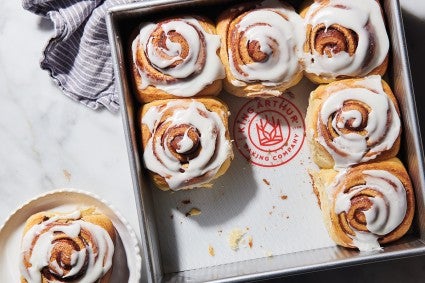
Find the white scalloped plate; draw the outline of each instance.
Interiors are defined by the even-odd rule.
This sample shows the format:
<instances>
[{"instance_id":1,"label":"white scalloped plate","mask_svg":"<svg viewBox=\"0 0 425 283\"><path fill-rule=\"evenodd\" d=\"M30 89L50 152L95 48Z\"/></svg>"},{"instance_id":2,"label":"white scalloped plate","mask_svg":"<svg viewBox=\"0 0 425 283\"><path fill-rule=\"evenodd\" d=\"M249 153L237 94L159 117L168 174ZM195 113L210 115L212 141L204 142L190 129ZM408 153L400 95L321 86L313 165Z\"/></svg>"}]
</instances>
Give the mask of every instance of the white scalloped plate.
<instances>
[{"instance_id":1,"label":"white scalloped plate","mask_svg":"<svg viewBox=\"0 0 425 283\"><path fill-rule=\"evenodd\" d=\"M95 195L91 193L79 190L71 189L61 189L52 191L35 198L24 204L13 213L0 228L0 282L20 282L20 275L18 266L22 233L25 222L31 215L41 211L45 211L70 212L80 208L95 206L100 211L109 217L113 223L118 235L115 247L112 276L110 282L139 282L141 275L141 257L140 250L136 236L133 230L119 212Z\"/></svg>"}]
</instances>

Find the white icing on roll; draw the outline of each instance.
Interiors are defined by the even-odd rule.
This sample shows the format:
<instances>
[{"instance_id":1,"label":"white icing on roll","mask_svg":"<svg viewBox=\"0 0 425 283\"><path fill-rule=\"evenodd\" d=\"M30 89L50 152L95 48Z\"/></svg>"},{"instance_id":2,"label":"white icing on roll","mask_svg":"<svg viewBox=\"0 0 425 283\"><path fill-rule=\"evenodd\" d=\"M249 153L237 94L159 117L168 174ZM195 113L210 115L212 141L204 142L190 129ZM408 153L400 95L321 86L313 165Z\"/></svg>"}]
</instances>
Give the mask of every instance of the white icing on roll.
<instances>
[{"instance_id":1,"label":"white icing on roll","mask_svg":"<svg viewBox=\"0 0 425 283\"><path fill-rule=\"evenodd\" d=\"M244 40L248 43L254 41L258 42L260 46L260 51L267 55L267 60L260 62L254 62L238 66L242 71L242 73L236 68L234 60L232 48L235 44L229 42L230 46L228 47L229 65L232 75L238 80L233 80L232 84L236 86L245 86L247 82L260 82L264 85L269 86L275 86L291 80L296 75L300 68L299 59L301 55L303 27L301 18L292 8L285 6L276 1L265 1L258 10L249 11L240 21L235 27L240 35L242 32ZM288 17L285 20L284 16Z\"/></svg>"},{"instance_id":2,"label":"white icing on roll","mask_svg":"<svg viewBox=\"0 0 425 283\"><path fill-rule=\"evenodd\" d=\"M146 23L141 26L139 36L134 40L132 45L133 55L133 60L136 65L136 52L138 44L143 48L145 55L155 69L164 75L168 75L178 80L171 82L157 80L148 74L140 67L137 68L140 75L143 89L151 85L174 95L184 97L188 97L193 96L218 79L223 79L225 76L224 68L217 54L220 44L220 36L206 32L197 20L189 17L186 17L162 23ZM182 36L189 46L189 53L184 59L181 55L182 51L182 46L178 43L171 41L169 33L174 31ZM159 24L162 28L166 37L166 47L154 46L153 41L152 33L158 26ZM202 65L198 59L205 52L205 61ZM171 65L180 59L184 61L173 67ZM158 53L164 53L171 58L166 59Z\"/></svg>"},{"instance_id":3,"label":"white icing on roll","mask_svg":"<svg viewBox=\"0 0 425 283\"><path fill-rule=\"evenodd\" d=\"M187 152L194 147L194 142L188 137L188 133L189 129L187 130L186 130L182 139L178 144L178 149L176 150L178 153L182 153Z\"/></svg>"},{"instance_id":4,"label":"white icing on roll","mask_svg":"<svg viewBox=\"0 0 425 283\"><path fill-rule=\"evenodd\" d=\"M20 262L20 270L23 277L30 283L41 283L42 274L42 270L47 267L50 273L59 277L68 278L76 275L82 272L81 276L77 277L79 283L93 283L104 275L112 267L112 259L114 251L114 245L112 240L108 233L100 226L81 220L81 215L79 211L75 211L74 213L63 215L54 216L49 219L31 227L25 234L22 240L22 259ZM72 267L65 276L63 269L60 265L61 263L51 259L52 252L55 244L54 240L57 236L57 233L63 233L70 241L80 236L83 230L89 232L92 242L87 242L85 247L79 251L73 251L70 260ZM24 264L24 256L29 256L28 261L31 265L28 269ZM73 220L67 223L56 223L60 220ZM58 282L55 280L47 282Z\"/></svg>"},{"instance_id":5,"label":"white icing on roll","mask_svg":"<svg viewBox=\"0 0 425 283\"><path fill-rule=\"evenodd\" d=\"M383 151L390 149L394 144L400 133L401 125L399 116L393 103L384 91L382 85L381 76L371 76L361 80L357 83L357 87L346 88L332 93L323 103L319 115L318 132L319 134L316 140L329 152L334 160L336 168L346 167L355 164L368 161L374 159ZM340 111L346 101L358 101L368 106L370 109L367 116L367 125L362 130L367 131L364 135L355 131L344 132L345 122L351 120L354 127L362 125L362 114L355 110L349 110L341 113L339 116L333 114ZM327 125L328 119L332 119L332 128L339 135L331 141L325 141L320 124ZM344 121L337 121L337 117L342 117ZM389 124L387 126L387 117L390 116Z\"/></svg>"},{"instance_id":6,"label":"white icing on roll","mask_svg":"<svg viewBox=\"0 0 425 283\"><path fill-rule=\"evenodd\" d=\"M207 182L213 178L221 166L232 154L230 142L226 138L226 129L219 115L206 109L205 105L194 100L187 104L185 104L178 100L167 103L165 107L151 107L146 113L142 119L142 123L148 127L152 136L147 143L143 156L145 165L150 170L164 177L171 190L178 190L189 187L193 187ZM189 160L185 166L172 154L167 146L160 142L169 140L167 136L155 139L153 138L164 113L173 107L177 107L171 115L164 120L161 124L165 124L170 123L168 128L176 127L182 125L188 125L195 130L199 132L199 146L201 149L198 155ZM189 151L195 145L188 137L188 130L186 130L182 140L178 143L179 147L175 150L180 153ZM187 182L194 178L198 178L197 183L190 182L188 187Z\"/></svg>"},{"instance_id":7,"label":"white icing on roll","mask_svg":"<svg viewBox=\"0 0 425 283\"><path fill-rule=\"evenodd\" d=\"M401 224L405 217L407 209L406 191L403 185L399 179L388 171L380 170L367 170L363 171L365 184L358 185L349 189L347 193L342 190L336 195L335 204L335 213L338 214L350 211L351 199L366 189L372 189L383 195L369 198L373 205L367 211L363 211L366 219L366 226L370 233L359 231L350 226L355 232L355 236L350 236L353 240L353 245L359 248L359 250L364 251L380 249L378 238L392 232Z\"/></svg>"},{"instance_id":8,"label":"white icing on roll","mask_svg":"<svg viewBox=\"0 0 425 283\"><path fill-rule=\"evenodd\" d=\"M374 0L358 0L354 1L338 0L331 0L328 2L316 2L312 4L307 13L305 19L305 25L311 25L314 27L324 23L326 29L332 25L337 24L353 31L358 35L358 43L355 53L351 57L347 52L342 51L329 57L326 53L322 55L315 50L310 51L313 53L304 53L304 63L307 72L328 77L335 77L343 75L350 76L364 76L383 63L388 53L389 47L389 41L380 7L378 2ZM365 65L365 61L371 58L371 61ZM371 52L374 52L373 57L369 58Z\"/></svg>"}]
</instances>

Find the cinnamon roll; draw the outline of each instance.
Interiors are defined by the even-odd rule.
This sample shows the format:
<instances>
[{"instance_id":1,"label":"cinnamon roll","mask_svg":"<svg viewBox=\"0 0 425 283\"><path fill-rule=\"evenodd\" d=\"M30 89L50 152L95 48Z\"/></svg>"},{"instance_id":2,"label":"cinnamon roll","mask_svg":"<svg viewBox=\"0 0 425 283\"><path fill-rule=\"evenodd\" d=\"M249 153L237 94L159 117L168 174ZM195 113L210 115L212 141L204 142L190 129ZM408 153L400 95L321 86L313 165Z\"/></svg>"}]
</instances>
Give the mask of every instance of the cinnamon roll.
<instances>
[{"instance_id":1,"label":"cinnamon roll","mask_svg":"<svg viewBox=\"0 0 425 283\"><path fill-rule=\"evenodd\" d=\"M215 95L221 91L223 79L225 75L224 69L217 53L220 46L220 37L215 34L215 26L204 18L187 16L162 20L157 23L143 23L137 31L137 35L132 44L132 54L133 60L132 67L134 80L139 100L144 103L160 99L200 96Z\"/></svg>"},{"instance_id":2,"label":"cinnamon roll","mask_svg":"<svg viewBox=\"0 0 425 283\"><path fill-rule=\"evenodd\" d=\"M340 78L361 77L377 74L383 75L387 69L388 61L389 40L385 27L383 16L379 1L373 0L358 0L354 1L344 0L326 0L322 1L315 1L300 12L305 20L305 31L306 29L303 60L307 77L315 83L328 83Z\"/></svg>"},{"instance_id":3,"label":"cinnamon roll","mask_svg":"<svg viewBox=\"0 0 425 283\"><path fill-rule=\"evenodd\" d=\"M25 224L21 247L21 262L20 266L21 276L21 282L84 282L88 283L95 282L105 283L109 281L112 269L112 260L114 252L115 231L112 223L105 215L95 212L94 207L68 214L49 212L40 212L30 217Z\"/></svg>"},{"instance_id":4,"label":"cinnamon roll","mask_svg":"<svg viewBox=\"0 0 425 283\"><path fill-rule=\"evenodd\" d=\"M320 205L327 228L332 239L339 245L351 248L357 248L362 251L376 250L380 249L380 245L394 241L400 238L409 230L414 214L414 193L410 179L402 163L396 158L385 161L361 164L339 172L332 169L323 169L318 172L312 173L313 184L319 195Z\"/></svg>"},{"instance_id":5,"label":"cinnamon roll","mask_svg":"<svg viewBox=\"0 0 425 283\"><path fill-rule=\"evenodd\" d=\"M145 166L151 173L154 183L162 190L178 190L199 187L211 187L212 181L225 173L229 166L233 155L228 129L228 120L229 110L223 103L217 100L208 98L200 98L198 99L182 99L155 101L144 105L141 112L142 138L144 153L143 157Z\"/></svg>"},{"instance_id":6,"label":"cinnamon roll","mask_svg":"<svg viewBox=\"0 0 425 283\"><path fill-rule=\"evenodd\" d=\"M334 82L328 85L321 85L311 93L306 116L307 137L309 141L312 156L315 163L322 168L341 168L364 162L376 160L383 160L396 156L400 147L401 125L397 102L389 86L379 76L375 75L360 79L350 79Z\"/></svg>"},{"instance_id":7,"label":"cinnamon roll","mask_svg":"<svg viewBox=\"0 0 425 283\"><path fill-rule=\"evenodd\" d=\"M226 78L224 82L224 88L229 92L237 96L254 97L271 97L281 95L285 90L299 82L302 77L302 69L299 63L303 40L303 30L302 19L289 5L277 0L258 2L256 4L244 3L226 10L219 17L216 32L222 36L220 55L226 70Z\"/></svg>"}]
</instances>

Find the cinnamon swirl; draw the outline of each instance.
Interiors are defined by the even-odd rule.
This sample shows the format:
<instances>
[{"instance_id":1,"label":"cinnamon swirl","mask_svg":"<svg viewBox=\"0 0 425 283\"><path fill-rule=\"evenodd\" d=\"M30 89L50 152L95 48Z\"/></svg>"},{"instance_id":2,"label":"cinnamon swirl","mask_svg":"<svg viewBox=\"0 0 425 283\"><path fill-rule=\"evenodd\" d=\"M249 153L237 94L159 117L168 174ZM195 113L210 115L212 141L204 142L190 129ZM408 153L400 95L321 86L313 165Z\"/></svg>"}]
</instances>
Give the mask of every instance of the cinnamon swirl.
<instances>
[{"instance_id":1,"label":"cinnamon swirl","mask_svg":"<svg viewBox=\"0 0 425 283\"><path fill-rule=\"evenodd\" d=\"M139 100L143 102L148 102L160 99L214 95L218 94L222 87L222 80L225 75L224 69L217 53L220 46L220 37L215 34L215 27L207 20L203 18L186 16L162 20L157 23L143 23L137 31L137 35L132 44L133 62L132 66L134 80Z\"/></svg>"},{"instance_id":2,"label":"cinnamon swirl","mask_svg":"<svg viewBox=\"0 0 425 283\"><path fill-rule=\"evenodd\" d=\"M217 28L217 33L222 36L220 55L226 70L226 78L224 82L224 88L229 92L238 96L253 97L271 97L281 95L285 90L299 82L302 77L302 69L299 63L303 40L302 36L303 32L302 20L292 7L277 0L259 2L255 4L244 3L228 9L219 16Z\"/></svg>"},{"instance_id":3,"label":"cinnamon swirl","mask_svg":"<svg viewBox=\"0 0 425 283\"><path fill-rule=\"evenodd\" d=\"M376 74L383 75L386 70L388 62L389 39L386 31L382 12L379 2L375 0L358 0L354 1L340 0L327 0L323 1L316 1L302 10L301 14L304 18L306 31L303 60L307 77L315 83L328 83L340 78L359 77Z\"/></svg>"},{"instance_id":4,"label":"cinnamon swirl","mask_svg":"<svg viewBox=\"0 0 425 283\"><path fill-rule=\"evenodd\" d=\"M40 212L30 217L25 224L23 238L22 238L21 282L82 282L90 283L95 282L104 283L108 282L110 277L114 250L115 232L112 222L104 215L96 212L94 208L90 208L68 214L63 214L51 212Z\"/></svg>"},{"instance_id":5,"label":"cinnamon swirl","mask_svg":"<svg viewBox=\"0 0 425 283\"><path fill-rule=\"evenodd\" d=\"M380 245L394 241L400 238L409 230L414 214L414 193L410 179L406 170L401 162L396 157L385 161L361 164L339 172L332 169L324 169L312 174L313 184L319 195L320 205L327 228L332 239L339 245L351 248L357 248L362 251L376 250L380 249Z\"/></svg>"},{"instance_id":6,"label":"cinnamon swirl","mask_svg":"<svg viewBox=\"0 0 425 283\"><path fill-rule=\"evenodd\" d=\"M400 147L401 125L397 102L389 86L379 76L375 75L360 79L347 79L320 86L311 93L306 118L307 137L310 143L313 159L320 168L341 168L364 162L376 160L383 160L396 156Z\"/></svg>"},{"instance_id":7,"label":"cinnamon swirl","mask_svg":"<svg viewBox=\"0 0 425 283\"><path fill-rule=\"evenodd\" d=\"M144 105L141 112L142 140L144 151L143 157L145 166L152 172L153 181L161 190L178 190L199 187L209 187L213 184L210 182L225 173L229 166L233 155L228 129L228 118L229 110L223 103L217 100L208 98L201 98L197 99L182 99L155 101Z\"/></svg>"}]
</instances>

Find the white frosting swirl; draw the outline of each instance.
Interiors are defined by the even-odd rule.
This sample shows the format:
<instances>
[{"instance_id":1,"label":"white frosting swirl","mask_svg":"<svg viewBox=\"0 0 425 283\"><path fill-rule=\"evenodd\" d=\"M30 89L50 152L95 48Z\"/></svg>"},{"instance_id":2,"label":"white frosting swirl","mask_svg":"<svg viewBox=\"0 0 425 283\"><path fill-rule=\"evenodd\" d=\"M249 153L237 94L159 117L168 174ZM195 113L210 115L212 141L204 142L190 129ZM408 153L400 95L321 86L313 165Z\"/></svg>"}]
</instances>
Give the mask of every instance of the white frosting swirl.
<instances>
[{"instance_id":1,"label":"white frosting swirl","mask_svg":"<svg viewBox=\"0 0 425 283\"><path fill-rule=\"evenodd\" d=\"M380 170L363 170L365 183L351 188L344 193L345 190L340 190L335 197L334 210L337 215L344 212L348 213L351 206L351 200L357 195L361 195L363 190L371 189L381 193L375 197L368 197L372 204L368 210L363 211L366 221L366 226L369 232L359 231L354 228L350 225L350 228L355 232L354 236L349 235L353 240L353 245L363 251L381 249L377 239L392 232L401 224L405 217L407 209L406 191L403 185L399 179L388 171ZM343 171L337 179L346 177L346 171Z\"/></svg>"},{"instance_id":2,"label":"white frosting swirl","mask_svg":"<svg viewBox=\"0 0 425 283\"><path fill-rule=\"evenodd\" d=\"M379 3L375 0L357 0L353 1L339 0L331 0L327 2L319 1L312 4L305 17L305 26L311 25L314 27L324 23L326 29L332 25L336 24L351 30L357 34L358 42L355 52L351 57L346 51L339 52L329 57L326 53L322 55L315 50L311 50L311 53L304 53L304 63L307 72L322 76L331 77L335 77L343 75L348 76L365 76L378 66L383 63L388 53L389 47L389 41ZM371 52L375 54L371 57Z\"/></svg>"},{"instance_id":3,"label":"white frosting swirl","mask_svg":"<svg viewBox=\"0 0 425 283\"><path fill-rule=\"evenodd\" d=\"M358 81L355 87L346 88L332 93L323 103L319 114L318 129L319 134L316 140L330 153L334 160L336 168L346 167L355 164L372 160L378 156L381 152L389 149L393 146L399 135L401 129L401 125L399 115L392 101L384 91L382 85L381 76L370 76ZM350 130L345 127L347 121L351 121L351 127L359 127L364 121L362 115L359 111L352 109L343 112L344 104L349 101L355 101L360 103L369 108L367 116L367 122L366 126L359 129ZM327 125L330 118L333 131L337 132L337 136L330 141L325 139L323 131L331 131L326 126L324 130L322 125ZM338 115L334 115L337 111L343 111Z\"/></svg>"},{"instance_id":4,"label":"white frosting swirl","mask_svg":"<svg viewBox=\"0 0 425 283\"><path fill-rule=\"evenodd\" d=\"M239 21L235 27L235 31L243 42L246 42L246 46L239 45L239 42L234 43L229 41L228 45L229 66L232 74L237 80L231 81L234 86L244 86L248 82L260 82L264 85L269 86L275 86L290 81L296 75L300 68L299 59L301 55L303 27L301 18L290 6L282 6L282 4L276 1L265 1L255 10L247 12ZM243 49L248 48L248 43L256 42L260 45L259 50L265 54L266 59L262 61L256 61L249 63L235 65L235 59L247 51L235 49Z\"/></svg>"},{"instance_id":5,"label":"white frosting swirl","mask_svg":"<svg viewBox=\"0 0 425 283\"><path fill-rule=\"evenodd\" d=\"M145 165L150 170L164 177L171 190L179 190L184 188L193 187L207 182L213 178L218 170L228 157L232 155L231 144L226 138L226 129L219 115L206 109L205 105L192 99L189 103L176 100L167 103L165 107L151 107L142 118L142 123L148 127L152 136L147 143L143 156ZM170 150L164 143L171 138L166 136L155 138L155 133L160 125L168 125L168 129L185 125L199 133L199 144L200 152L195 156L190 159L184 164L170 152ZM188 130L186 130L176 150L179 153L190 151L195 144L188 136ZM163 121L163 114L174 107L176 107L171 115L167 117ZM195 182L190 181L194 178L197 178ZM163 134L167 135L168 131Z\"/></svg>"},{"instance_id":6,"label":"white frosting swirl","mask_svg":"<svg viewBox=\"0 0 425 283\"><path fill-rule=\"evenodd\" d=\"M41 283L42 272L45 268L49 268L49 273L54 275L67 281L71 276L78 276L77 279L79 283L93 283L109 271L112 265L112 259L114 251L114 245L112 240L108 233L100 226L81 220L81 215L80 211L75 211L74 213L63 215L54 216L49 219L31 227L25 234L22 240L22 259L20 262L20 270L23 277L30 283ZM55 244L56 237L67 238L71 242L82 235L82 233L89 233L91 241L87 241L85 247L80 250L75 250L70 257L70 269L65 273L60 259L52 255ZM24 263L24 257L31 266L27 268ZM73 220L66 223L57 222L61 220ZM53 279L47 282L59 282Z\"/></svg>"},{"instance_id":7,"label":"white frosting swirl","mask_svg":"<svg viewBox=\"0 0 425 283\"><path fill-rule=\"evenodd\" d=\"M220 36L206 32L197 20L189 17L185 17L157 23L148 23L142 24L139 35L133 42L132 46L134 63L141 77L141 88L143 89L151 85L174 95L182 97L189 97L198 93L208 85L219 79L223 79L225 76L224 68L217 54L220 44ZM163 76L169 76L175 79L172 82L156 78L148 74L145 68L138 65L137 59L137 51L138 45L140 45L150 65ZM165 46L155 46L152 33L161 27L165 36ZM189 47L188 55L182 57L182 46L177 42L171 40L171 33L178 33ZM166 54L167 58L160 54ZM183 61L174 65L177 61ZM205 55L205 59L201 58Z\"/></svg>"},{"instance_id":8,"label":"white frosting swirl","mask_svg":"<svg viewBox=\"0 0 425 283\"><path fill-rule=\"evenodd\" d=\"M184 134L182 139L178 144L178 148L176 151L179 153L184 153L189 151L193 148L194 144L194 143L188 136L189 129L187 129Z\"/></svg>"}]
</instances>

